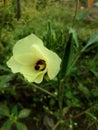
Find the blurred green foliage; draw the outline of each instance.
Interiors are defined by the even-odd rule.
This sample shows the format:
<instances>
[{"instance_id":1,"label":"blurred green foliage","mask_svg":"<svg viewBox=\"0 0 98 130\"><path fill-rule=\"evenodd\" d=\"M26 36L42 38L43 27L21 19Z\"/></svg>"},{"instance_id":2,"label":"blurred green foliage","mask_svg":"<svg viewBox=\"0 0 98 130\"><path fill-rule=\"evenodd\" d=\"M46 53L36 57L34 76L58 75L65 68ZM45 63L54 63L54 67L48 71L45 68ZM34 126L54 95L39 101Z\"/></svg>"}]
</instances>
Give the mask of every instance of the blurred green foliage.
<instances>
[{"instance_id":1,"label":"blurred green foliage","mask_svg":"<svg viewBox=\"0 0 98 130\"><path fill-rule=\"evenodd\" d=\"M64 53L64 48L68 41L69 33L72 33L72 40L73 48L70 52L70 61L69 65L68 74L64 82L65 89L64 94L63 109L63 116L65 123L62 127L62 130L66 129L76 129L80 130L85 129L87 130L92 129L98 129L98 29L97 31L98 25L98 16L96 13L96 7L93 7L90 13L85 7L82 11L80 7L79 9L74 28L69 28L71 27L74 14L75 7L74 0L66 1L68 2L62 0L54 1L47 0L47 2L43 0L31 1L23 0L20 2L21 12L21 17L17 20L16 14L18 9L14 9L13 3L11 0L6 2L5 6L3 2L4 1L0 1L0 127L4 130L10 130L11 127L15 127L12 125L15 123L18 130L27 129L26 125L28 126L28 130L31 130L30 126L35 127L41 130L45 129L44 127L48 128L52 118L55 123L59 116L58 109L58 104L57 100L50 96L40 91L35 88L31 84L27 83L20 74L13 74L7 66L6 63L12 53L12 48L16 41L30 34L30 33L34 33L42 39L43 39L45 46L54 51L62 58ZM52 81L46 82L45 80L40 86L51 92L57 96L58 91L57 87L57 80L56 78ZM48 116L46 123L44 120L46 127L42 121ZM19 118L27 118L23 120ZM67 53L69 51L67 48Z\"/></svg>"}]
</instances>

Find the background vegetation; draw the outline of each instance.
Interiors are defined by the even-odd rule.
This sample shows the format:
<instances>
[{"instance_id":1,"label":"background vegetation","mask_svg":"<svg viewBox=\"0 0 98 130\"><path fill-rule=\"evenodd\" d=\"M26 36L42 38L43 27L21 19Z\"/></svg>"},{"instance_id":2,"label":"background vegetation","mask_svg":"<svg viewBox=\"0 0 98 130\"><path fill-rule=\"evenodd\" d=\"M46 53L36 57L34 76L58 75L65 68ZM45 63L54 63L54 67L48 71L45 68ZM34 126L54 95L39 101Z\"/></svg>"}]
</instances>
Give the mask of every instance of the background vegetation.
<instances>
[{"instance_id":1,"label":"background vegetation","mask_svg":"<svg viewBox=\"0 0 98 130\"><path fill-rule=\"evenodd\" d=\"M75 23L72 29L73 17L75 13L76 4L75 0L28 0L30 1L24 0L1 0L0 3L0 126L1 130L8 130L12 129L25 130L42 130L90 130L98 130L98 10L98 3L96 0L88 9L87 1L83 0L79 1L78 10ZM54 51L62 58L64 53L64 49L69 37L69 30L73 33L73 38L72 42L74 46L71 56L70 64L72 65L70 70L67 75L64 84L65 88L64 90L63 113L62 117L63 117L62 127L58 126L59 111L58 104L57 100L49 95L37 89L35 84L31 84L24 80L21 74L13 74L6 64L7 60L9 59L12 54L12 48L16 41L32 33L36 34L39 37L44 41L45 46ZM57 80L56 78L50 82L44 81L39 86L49 91L55 95L57 95L58 91L57 87Z\"/></svg>"}]
</instances>

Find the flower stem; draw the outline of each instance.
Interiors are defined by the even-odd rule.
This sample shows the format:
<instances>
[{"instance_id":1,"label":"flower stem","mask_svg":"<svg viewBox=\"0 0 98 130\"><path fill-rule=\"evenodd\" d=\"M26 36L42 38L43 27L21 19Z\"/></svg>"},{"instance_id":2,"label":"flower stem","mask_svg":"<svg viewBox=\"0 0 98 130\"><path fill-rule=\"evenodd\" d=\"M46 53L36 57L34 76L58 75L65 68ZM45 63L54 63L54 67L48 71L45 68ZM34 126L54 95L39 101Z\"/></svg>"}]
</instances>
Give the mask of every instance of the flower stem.
<instances>
[{"instance_id":1,"label":"flower stem","mask_svg":"<svg viewBox=\"0 0 98 130\"><path fill-rule=\"evenodd\" d=\"M64 80L67 75L69 62L71 53L72 45L72 32L69 36L69 37L66 47L65 45L64 57L62 59L61 69L59 74L58 77L58 97L59 111L60 120L62 120L63 112L63 107L64 93ZM72 27L75 25L76 18L79 4L79 0L76 0L76 6L75 13L73 18Z\"/></svg>"},{"instance_id":2,"label":"flower stem","mask_svg":"<svg viewBox=\"0 0 98 130\"><path fill-rule=\"evenodd\" d=\"M58 92L58 98L59 110L59 114L60 118L59 116L60 120L62 120L63 110L63 106L64 92L64 80L63 79L59 79L58 77L58 83L59 87Z\"/></svg>"},{"instance_id":3,"label":"flower stem","mask_svg":"<svg viewBox=\"0 0 98 130\"><path fill-rule=\"evenodd\" d=\"M32 88L33 87L40 90L45 93L46 93L51 96L57 98L55 97L57 96L43 88L38 86L34 84L32 84Z\"/></svg>"},{"instance_id":4,"label":"flower stem","mask_svg":"<svg viewBox=\"0 0 98 130\"><path fill-rule=\"evenodd\" d=\"M73 20L72 25L72 29L75 24L77 13L78 12L79 0L76 0L76 7L74 16L72 22Z\"/></svg>"}]
</instances>

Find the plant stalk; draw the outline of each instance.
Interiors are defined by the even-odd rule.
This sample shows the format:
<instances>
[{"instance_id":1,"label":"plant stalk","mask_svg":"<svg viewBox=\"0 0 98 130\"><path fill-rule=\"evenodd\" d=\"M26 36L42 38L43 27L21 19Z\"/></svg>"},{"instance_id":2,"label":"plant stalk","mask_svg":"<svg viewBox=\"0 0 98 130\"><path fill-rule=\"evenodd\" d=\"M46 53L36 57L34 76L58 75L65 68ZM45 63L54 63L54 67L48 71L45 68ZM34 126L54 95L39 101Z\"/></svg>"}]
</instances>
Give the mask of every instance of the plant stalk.
<instances>
[{"instance_id":1,"label":"plant stalk","mask_svg":"<svg viewBox=\"0 0 98 130\"><path fill-rule=\"evenodd\" d=\"M72 22L73 20L72 25L72 29L74 27L75 23L78 10L79 2L79 0L76 0L76 5L75 12Z\"/></svg>"},{"instance_id":2,"label":"plant stalk","mask_svg":"<svg viewBox=\"0 0 98 130\"><path fill-rule=\"evenodd\" d=\"M55 97L57 96L43 88L38 86L34 84L32 84L32 88L33 87L40 90L45 93L46 93L51 96L55 98L57 98Z\"/></svg>"}]
</instances>

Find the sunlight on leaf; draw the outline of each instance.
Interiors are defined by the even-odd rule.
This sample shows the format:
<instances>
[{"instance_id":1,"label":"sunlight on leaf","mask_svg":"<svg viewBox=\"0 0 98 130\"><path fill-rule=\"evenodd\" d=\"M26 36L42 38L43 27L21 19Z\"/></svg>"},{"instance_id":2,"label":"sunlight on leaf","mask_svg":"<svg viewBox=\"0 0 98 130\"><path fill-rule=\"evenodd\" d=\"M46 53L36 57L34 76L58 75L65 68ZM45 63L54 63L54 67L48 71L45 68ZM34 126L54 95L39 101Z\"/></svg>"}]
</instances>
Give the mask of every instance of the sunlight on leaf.
<instances>
[{"instance_id":1,"label":"sunlight on leaf","mask_svg":"<svg viewBox=\"0 0 98 130\"><path fill-rule=\"evenodd\" d=\"M25 118L29 116L31 111L30 109L25 109L21 110L18 117L21 118Z\"/></svg>"}]
</instances>

